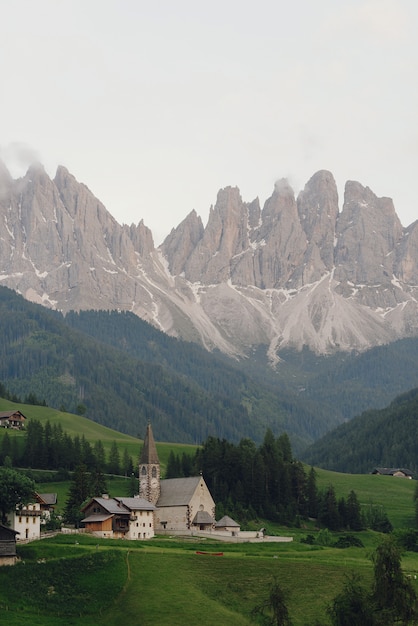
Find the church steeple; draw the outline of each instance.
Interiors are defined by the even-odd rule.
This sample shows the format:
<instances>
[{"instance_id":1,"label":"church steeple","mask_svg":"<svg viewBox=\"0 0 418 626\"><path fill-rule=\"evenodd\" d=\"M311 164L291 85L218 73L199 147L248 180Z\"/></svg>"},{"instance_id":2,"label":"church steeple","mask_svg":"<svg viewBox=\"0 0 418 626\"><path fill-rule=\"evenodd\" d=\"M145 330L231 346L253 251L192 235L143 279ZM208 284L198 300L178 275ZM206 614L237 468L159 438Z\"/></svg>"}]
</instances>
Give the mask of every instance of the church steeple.
<instances>
[{"instance_id":1,"label":"church steeple","mask_svg":"<svg viewBox=\"0 0 418 626\"><path fill-rule=\"evenodd\" d=\"M155 504L157 503L160 495L160 464L150 422L148 423L140 458L139 463L139 490L140 496Z\"/></svg>"}]
</instances>

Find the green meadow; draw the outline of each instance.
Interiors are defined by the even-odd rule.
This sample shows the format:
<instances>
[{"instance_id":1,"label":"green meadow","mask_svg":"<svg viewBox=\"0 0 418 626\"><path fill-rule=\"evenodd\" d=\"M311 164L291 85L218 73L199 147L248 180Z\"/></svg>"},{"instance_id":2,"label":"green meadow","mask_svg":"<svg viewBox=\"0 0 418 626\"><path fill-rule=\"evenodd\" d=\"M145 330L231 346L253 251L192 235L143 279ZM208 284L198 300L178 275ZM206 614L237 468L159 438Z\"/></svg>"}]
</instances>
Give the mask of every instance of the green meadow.
<instances>
[{"instance_id":1,"label":"green meadow","mask_svg":"<svg viewBox=\"0 0 418 626\"><path fill-rule=\"evenodd\" d=\"M250 612L266 597L272 580L276 577L285 593L290 614L295 626L326 624L326 606L342 587L348 572L358 572L366 583L372 582L372 565L370 557L380 538L372 533L360 533L366 547L343 549L303 545L297 535L292 543L226 544L205 540L158 538L145 542L103 540L81 535L60 535L18 547L22 561L15 566L0 568L0 622L11 626L27 624L47 626L93 626L99 624L114 626L124 623L145 626L183 626L187 623L200 623L206 626L255 624ZM418 569L418 553L405 553L403 560L405 571L412 575L413 585L418 589L414 576ZM201 555L197 551L222 552L223 556Z\"/></svg>"},{"instance_id":2,"label":"green meadow","mask_svg":"<svg viewBox=\"0 0 418 626\"><path fill-rule=\"evenodd\" d=\"M270 534L292 536L291 543L231 544L193 538L156 537L149 541L102 540L86 535L59 535L18 546L19 562L14 567L0 567L0 624L43 626L119 626L122 622L140 626L183 626L187 623L200 623L206 626L235 626L257 624L251 614L252 610L266 598L273 579L277 579L286 596L287 604L294 626L327 626L326 607L343 586L348 573L357 571L365 582L371 583L373 575L371 556L382 536L369 530L355 534L365 546L342 549L307 544L302 541L308 533L316 536L319 531L313 522L302 522L299 528L282 527L263 520L254 520L253 527L265 526ZM333 484L337 497L346 497L354 489L362 506L371 504L383 507L396 531L416 527L413 501L415 481L384 476L342 474L316 468L318 488L324 489ZM141 440L114 431L81 417L43 407L18 405L26 416L44 422L58 420L69 434L83 436L92 443L100 438L107 452L115 440L121 453L126 446L136 464L142 444ZM49 472L35 472L38 492L57 492L60 511L65 504L70 481L49 482ZM418 552L403 552L402 565L418 593ZM176 453L193 452L196 447L156 442L163 469L171 449ZM107 476L108 490L111 496L124 495L129 485L126 477ZM0 400L0 410L17 407L12 403ZM23 446L24 433L10 431L9 435L18 437ZM209 553L222 552L223 556L199 555L199 551ZM334 533L332 539L337 540L340 534ZM0 443L5 431L0 430Z\"/></svg>"}]
</instances>

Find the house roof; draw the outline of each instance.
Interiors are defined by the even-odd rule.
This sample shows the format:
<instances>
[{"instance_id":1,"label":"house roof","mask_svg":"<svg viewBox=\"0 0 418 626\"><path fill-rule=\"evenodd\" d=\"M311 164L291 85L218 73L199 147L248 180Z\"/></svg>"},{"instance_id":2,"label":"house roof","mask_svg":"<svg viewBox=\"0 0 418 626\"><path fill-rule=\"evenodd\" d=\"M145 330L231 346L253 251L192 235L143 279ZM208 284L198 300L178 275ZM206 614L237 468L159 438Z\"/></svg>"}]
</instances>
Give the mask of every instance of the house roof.
<instances>
[{"instance_id":1,"label":"house roof","mask_svg":"<svg viewBox=\"0 0 418 626\"><path fill-rule=\"evenodd\" d=\"M81 520L81 522L86 523L99 522L103 522L113 517L113 515L109 514L101 514L103 515L97 514L93 514Z\"/></svg>"},{"instance_id":2,"label":"house roof","mask_svg":"<svg viewBox=\"0 0 418 626\"><path fill-rule=\"evenodd\" d=\"M92 502L97 502L103 510L104 509L109 515L129 515L131 510L155 510L155 506L144 498L136 497L131 498L127 497L118 497L112 498L94 497L81 509L84 511L91 506ZM101 521L96 518L100 514L96 514L88 517L94 517L97 521Z\"/></svg>"},{"instance_id":3,"label":"house roof","mask_svg":"<svg viewBox=\"0 0 418 626\"><path fill-rule=\"evenodd\" d=\"M93 497L82 509L82 511L86 510L90 506L93 501L97 502L104 510L111 514L129 514L129 510L126 509L123 505L119 503L113 498Z\"/></svg>"},{"instance_id":4,"label":"house roof","mask_svg":"<svg viewBox=\"0 0 418 626\"><path fill-rule=\"evenodd\" d=\"M10 411L6 411L0 412L0 420L2 419L6 419L12 417L16 417L16 419L21 419L25 420L26 418L21 412L20 410L14 410Z\"/></svg>"},{"instance_id":5,"label":"house roof","mask_svg":"<svg viewBox=\"0 0 418 626\"><path fill-rule=\"evenodd\" d=\"M44 504L51 505L53 505L57 504L57 493L38 493Z\"/></svg>"},{"instance_id":6,"label":"house roof","mask_svg":"<svg viewBox=\"0 0 418 626\"><path fill-rule=\"evenodd\" d=\"M372 475L377 473L383 475L392 475L397 472L401 472L407 476L412 476L413 474L414 473L410 470L405 468L387 468L377 467L372 471Z\"/></svg>"},{"instance_id":7,"label":"house roof","mask_svg":"<svg viewBox=\"0 0 418 626\"><path fill-rule=\"evenodd\" d=\"M114 499L119 502L123 504L127 509L132 510L154 510L156 509L155 505L148 501L144 498L138 497L115 497Z\"/></svg>"},{"instance_id":8,"label":"house roof","mask_svg":"<svg viewBox=\"0 0 418 626\"><path fill-rule=\"evenodd\" d=\"M139 462L141 464L159 464L159 459L152 431L151 424L148 424L144 440L144 444L142 450Z\"/></svg>"},{"instance_id":9,"label":"house roof","mask_svg":"<svg viewBox=\"0 0 418 626\"><path fill-rule=\"evenodd\" d=\"M15 536L20 533L19 531L15 531L15 530L9 527L2 524L0 524L0 535L3 540L7 537Z\"/></svg>"},{"instance_id":10,"label":"house roof","mask_svg":"<svg viewBox=\"0 0 418 626\"><path fill-rule=\"evenodd\" d=\"M157 507L170 506L175 506L188 505L201 480L203 480L201 476L196 477L178 478L162 480L160 483L161 491L157 506Z\"/></svg>"},{"instance_id":11,"label":"house roof","mask_svg":"<svg viewBox=\"0 0 418 626\"><path fill-rule=\"evenodd\" d=\"M193 519L192 524L213 524L214 521L211 515L206 511L205 510L201 511L199 510Z\"/></svg>"},{"instance_id":12,"label":"house roof","mask_svg":"<svg viewBox=\"0 0 418 626\"><path fill-rule=\"evenodd\" d=\"M241 526L230 517L226 515L216 522L215 526L218 527L224 527L228 526L231 527L231 526L235 527L239 527Z\"/></svg>"}]
</instances>

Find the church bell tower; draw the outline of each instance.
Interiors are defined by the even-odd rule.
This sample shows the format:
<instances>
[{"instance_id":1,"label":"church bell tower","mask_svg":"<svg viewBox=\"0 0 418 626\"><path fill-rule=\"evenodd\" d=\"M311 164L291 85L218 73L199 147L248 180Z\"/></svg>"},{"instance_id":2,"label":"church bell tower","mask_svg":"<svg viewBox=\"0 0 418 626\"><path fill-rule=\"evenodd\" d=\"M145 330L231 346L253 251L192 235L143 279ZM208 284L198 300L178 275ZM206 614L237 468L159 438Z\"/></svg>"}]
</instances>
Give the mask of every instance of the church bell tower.
<instances>
[{"instance_id":1,"label":"church bell tower","mask_svg":"<svg viewBox=\"0 0 418 626\"><path fill-rule=\"evenodd\" d=\"M155 505L156 505L160 496L160 464L153 435L150 423L148 422L144 443L139 462L139 495Z\"/></svg>"}]
</instances>

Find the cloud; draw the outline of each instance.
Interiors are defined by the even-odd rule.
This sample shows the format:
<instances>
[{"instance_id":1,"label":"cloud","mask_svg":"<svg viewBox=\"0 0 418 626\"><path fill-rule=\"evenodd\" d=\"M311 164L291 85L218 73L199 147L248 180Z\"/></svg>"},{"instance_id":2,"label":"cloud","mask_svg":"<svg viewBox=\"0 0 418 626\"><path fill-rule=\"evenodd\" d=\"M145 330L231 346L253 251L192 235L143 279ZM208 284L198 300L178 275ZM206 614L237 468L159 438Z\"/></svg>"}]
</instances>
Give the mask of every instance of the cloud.
<instances>
[{"instance_id":1,"label":"cloud","mask_svg":"<svg viewBox=\"0 0 418 626\"><path fill-rule=\"evenodd\" d=\"M30 165L40 162L40 156L38 152L25 143L19 142L14 142L0 148L0 156L8 168L13 177L17 177L23 175L27 170Z\"/></svg>"}]
</instances>

